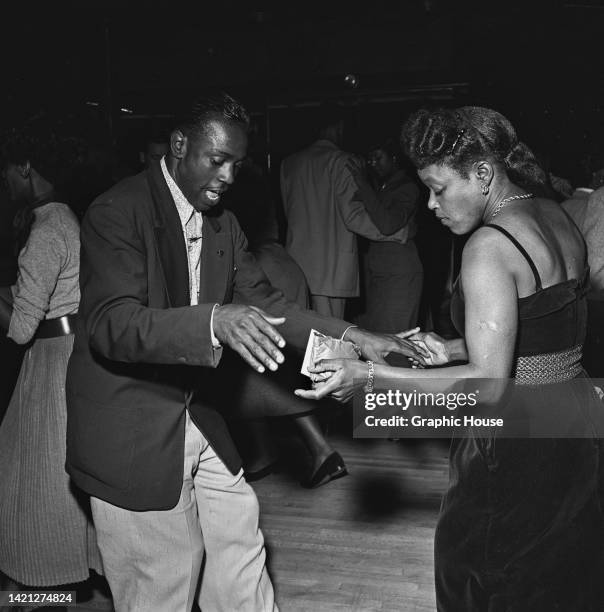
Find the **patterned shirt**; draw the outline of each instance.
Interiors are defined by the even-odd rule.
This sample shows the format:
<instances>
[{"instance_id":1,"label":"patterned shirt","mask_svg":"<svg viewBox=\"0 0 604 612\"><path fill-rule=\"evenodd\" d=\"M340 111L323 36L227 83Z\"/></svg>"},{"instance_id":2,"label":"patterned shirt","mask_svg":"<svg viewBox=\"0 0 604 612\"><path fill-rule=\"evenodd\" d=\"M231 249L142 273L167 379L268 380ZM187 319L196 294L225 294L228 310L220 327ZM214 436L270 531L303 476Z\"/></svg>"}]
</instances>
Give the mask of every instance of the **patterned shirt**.
<instances>
[{"instance_id":1,"label":"patterned shirt","mask_svg":"<svg viewBox=\"0 0 604 612\"><path fill-rule=\"evenodd\" d=\"M190 304L193 306L198 304L199 296L200 268L201 260L203 217L201 212L195 210L169 173L165 161L165 157L161 158L160 164L162 172L174 201L181 223L187 251L189 275L189 282ZM220 344L214 334L213 325L213 320L216 303L211 315L211 336L213 347L218 348Z\"/></svg>"},{"instance_id":2,"label":"patterned shirt","mask_svg":"<svg viewBox=\"0 0 604 612\"><path fill-rule=\"evenodd\" d=\"M196 211L186 198L168 171L164 158L162 158L160 163L163 174L176 206L177 211L181 222L183 234L187 248L187 254L189 269L189 283L190 301L191 305L197 305L199 296L199 276L202 241L203 218L201 212Z\"/></svg>"}]
</instances>

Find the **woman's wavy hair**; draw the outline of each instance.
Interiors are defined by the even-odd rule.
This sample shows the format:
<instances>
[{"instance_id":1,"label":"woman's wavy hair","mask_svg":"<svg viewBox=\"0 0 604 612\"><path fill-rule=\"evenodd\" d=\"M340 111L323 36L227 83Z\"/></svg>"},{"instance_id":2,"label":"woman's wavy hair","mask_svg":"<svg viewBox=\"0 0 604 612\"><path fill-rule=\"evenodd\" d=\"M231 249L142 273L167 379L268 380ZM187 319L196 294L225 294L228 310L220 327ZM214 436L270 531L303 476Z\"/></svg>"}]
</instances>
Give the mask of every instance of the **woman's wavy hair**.
<instances>
[{"instance_id":1,"label":"woman's wavy hair","mask_svg":"<svg viewBox=\"0 0 604 612\"><path fill-rule=\"evenodd\" d=\"M404 124L401 134L401 146L418 171L432 164L445 165L457 171L462 177L467 178L474 162L482 159L488 159L505 171L511 181L521 187L538 195L547 195L547 176L532 152L525 144L519 141L514 128L508 119L498 112L487 108L472 106L468 106L457 109L439 109L433 111L422 109L412 114Z\"/></svg>"},{"instance_id":2,"label":"woman's wavy hair","mask_svg":"<svg viewBox=\"0 0 604 612\"><path fill-rule=\"evenodd\" d=\"M4 133L0 139L0 165L3 170L11 164L23 165L29 162L36 172L53 185L56 197L69 201L73 186L77 182L78 176L86 164L88 155L88 147L83 139L68 129L67 124L50 118L43 113L28 120L18 128L13 128ZM27 241L35 216L36 203L27 203L19 208L15 216L13 224L15 243L15 250L18 254Z\"/></svg>"}]
</instances>

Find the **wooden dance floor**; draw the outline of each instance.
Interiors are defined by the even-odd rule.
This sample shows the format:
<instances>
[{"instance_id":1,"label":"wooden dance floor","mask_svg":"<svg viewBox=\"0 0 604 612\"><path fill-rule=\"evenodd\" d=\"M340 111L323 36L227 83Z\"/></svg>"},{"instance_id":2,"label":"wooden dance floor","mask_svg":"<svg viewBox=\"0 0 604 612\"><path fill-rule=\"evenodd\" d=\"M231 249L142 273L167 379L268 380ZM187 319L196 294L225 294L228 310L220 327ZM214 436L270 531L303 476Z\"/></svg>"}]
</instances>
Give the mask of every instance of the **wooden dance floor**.
<instances>
[{"instance_id":1,"label":"wooden dance floor","mask_svg":"<svg viewBox=\"0 0 604 612\"><path fill-rule=\"evenodd\" d=\"M262 526L267 544L270 571L282 612L390 611L405 612L434 612L433 538L440 500L447 480L446 443L442 441L420 441L356 440L338 433L329 440L345 459L349 472L348 476L314 490L303 489L287 472L271 475L253 484L260 501Z\"/></svg>"}]
</instances>

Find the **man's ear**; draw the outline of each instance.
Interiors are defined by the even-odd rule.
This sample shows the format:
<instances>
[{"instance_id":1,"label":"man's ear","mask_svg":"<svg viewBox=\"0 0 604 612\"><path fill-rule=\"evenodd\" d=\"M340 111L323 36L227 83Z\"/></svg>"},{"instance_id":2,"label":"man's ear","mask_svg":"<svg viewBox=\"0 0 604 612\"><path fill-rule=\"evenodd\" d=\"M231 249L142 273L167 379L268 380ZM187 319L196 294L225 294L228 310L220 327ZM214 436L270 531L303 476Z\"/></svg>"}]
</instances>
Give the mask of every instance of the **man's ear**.
<instances>
[{"instance_id":1,"label":"man's ear","mask_svg":"<svg viewBox=\"0 0 604 612\"><path fill-rule=\"evenodd\" d=\"M173 157L177 159L182 159L186 154L188 141L187 136L183 134L181 130L175 130L171 133L170 140L170 152Z\"/></svg>"}]
</instances>

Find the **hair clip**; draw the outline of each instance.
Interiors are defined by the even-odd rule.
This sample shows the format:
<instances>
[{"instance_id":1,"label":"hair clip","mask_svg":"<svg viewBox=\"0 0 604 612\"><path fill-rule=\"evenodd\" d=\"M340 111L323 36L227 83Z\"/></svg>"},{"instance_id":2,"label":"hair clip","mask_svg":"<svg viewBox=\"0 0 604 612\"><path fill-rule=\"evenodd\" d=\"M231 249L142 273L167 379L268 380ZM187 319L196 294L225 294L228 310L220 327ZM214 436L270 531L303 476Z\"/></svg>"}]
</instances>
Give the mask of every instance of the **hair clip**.
<instances>
[{"instance_id":1,"label":"hair clip","mask_svg":"<svg viewBox=\"0 0 604 612\"><path fill-rule=\"evenodd\" d=\"M461 129L457 134L455 139L452 145L448 151L447 150L447 155L452 155L459 141L463 135L465 131L464 129Z\"/></svg>"}]
</instances>

